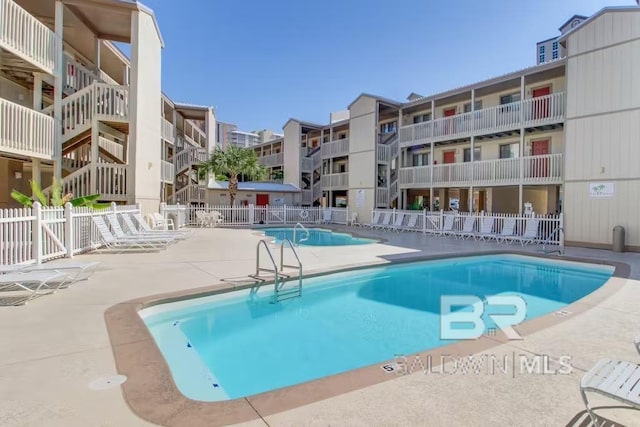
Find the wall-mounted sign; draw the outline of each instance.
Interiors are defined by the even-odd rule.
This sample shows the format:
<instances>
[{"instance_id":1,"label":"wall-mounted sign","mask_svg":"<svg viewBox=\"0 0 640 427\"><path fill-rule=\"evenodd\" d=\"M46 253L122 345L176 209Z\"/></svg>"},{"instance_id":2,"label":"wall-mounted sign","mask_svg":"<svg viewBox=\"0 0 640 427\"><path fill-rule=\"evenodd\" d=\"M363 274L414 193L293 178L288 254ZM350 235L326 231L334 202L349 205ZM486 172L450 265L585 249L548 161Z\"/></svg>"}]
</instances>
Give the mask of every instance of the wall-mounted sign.
<instances>
[{"instance_id":1,"label":"wall-mounted sign","mask_svg":"<svg viewBox=\"0 0 640 427\"><path fill-rule=\"evenodd\" d=\"M285 202L284 198L273 198L272 201L273 204L276 205L283 205Z\"/></svg>"},{"instance_id":2,"label":"wall-mounted sign","mask_svg":"<svg viewBox=\"0 0 640 427\"><path fill-rule=\"evenodd\" d=\"M365 191L361 189L357 189L359 190L356 190L356 207L359 208L364 208L365 206Z\"/></svg>"},{"instance_id":3,"label":"wall-mounted sign","mask_svg":"<svg viewBox=\"0 0 640 427\"><path fill-rule=\"evenodd\" d=\"M589 185L589 196L597 198L606 197L611 197L615 196L615 184L612 182L590 182Z\"/></svg>"}]
</instances>

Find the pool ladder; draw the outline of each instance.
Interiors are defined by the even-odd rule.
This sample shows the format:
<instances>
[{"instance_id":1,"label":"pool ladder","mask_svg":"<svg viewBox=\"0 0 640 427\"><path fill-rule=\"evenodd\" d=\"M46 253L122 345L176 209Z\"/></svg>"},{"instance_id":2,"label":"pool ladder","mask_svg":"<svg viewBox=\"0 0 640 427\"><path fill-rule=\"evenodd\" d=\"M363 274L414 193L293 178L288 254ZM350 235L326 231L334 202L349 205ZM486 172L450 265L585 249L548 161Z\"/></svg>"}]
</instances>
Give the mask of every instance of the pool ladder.
<instances>
[{"instance_id":1,"label":"pool ladder","mask_svg":"<svg viewBox=\"0 0 640 427\"><path fill-rule=\"evenodd\" d=\"M293 234L293 244L298 245L303 242L308 240L310 235L308 230L305 226L298 222L294 227ZM298 229L302 229L300 230L305 233L298 241L296 238Z\"/></svg>"},{"instance_id":2,"label":"pool ladder","mask_svg":"<svg viewBox=\"0 0 640 427\"><path fill-rule=\"evenodd\" d=\"M545 240L542 247L542 252L545 254L551 254L556 253L559 255L564 255L564 229L561 227L556 227L552 232ZM552 242L552 238L558 233L562 233L558 236L560 239L558 245L556 249L547 249L547 246Z\"/></svg>"},{"instance_id":3,"label":"pool ladder","mask_svg":"<svg viewBox=\"0 0 640 427\"><path fill-rule=\"evenodd\" d=\"M302 278L303 272L302 263L290 239L284 238L280 245L280 261L279 266L276 262L271 251L268 246L266 240L260 240L256 247L256 273L250 277L260 281L266 281L269 275L273 275L274 285L274 293L271 302L276 303L288 299L300 297L302 292ZM284 263L284 249L286 245L290 247L297 261L297 265L288 265ZM260 262L260 246L264 246L271 263L271 267L261 267ZM286 286L293 277L289 274L285 272L285 268L292 269L297 272L297 286L291 287ZM260 273L268 273L266 277Z\"/></svg>"}]
</instances>

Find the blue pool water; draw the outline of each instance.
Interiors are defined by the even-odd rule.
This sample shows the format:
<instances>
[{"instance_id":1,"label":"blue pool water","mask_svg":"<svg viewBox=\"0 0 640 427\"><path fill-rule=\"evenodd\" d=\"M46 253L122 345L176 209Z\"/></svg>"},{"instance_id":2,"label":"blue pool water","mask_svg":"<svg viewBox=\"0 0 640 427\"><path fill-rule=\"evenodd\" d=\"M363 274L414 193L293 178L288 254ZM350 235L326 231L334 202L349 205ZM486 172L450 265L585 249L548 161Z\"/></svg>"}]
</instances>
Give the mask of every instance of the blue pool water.
<instances>
[{"instance_id":1,"label":"blue pool water","mask_svg":"<svg viewBox=\"0 0 640 427\"><path fill-rule=\"evenodd\" d=\"M142 310L141 314L169 365L175 382L183 394L195 400L212 401L239 398L390 360L397 354L413 354L451 343L440 338L440 296L445 295L520 295L526 300L527 320L558 310L592 292L606 282L613 272L611 267L549 260L513 255L493 255L383 266L304 279L303 297L271 304L272 285L252 297L247 290L215 296L161 305Z\"/></svg>"},{"instance_id":2,"label":"blue pool water","mask_svg":"<svg viewBox=\"0 0 640 427\"><path fill-rule=\"evenodd\" d=\"M305 231L300 229L296 230L296 242L302 245L315 246L330 246L357 245L373 243L373 239L357 238L345 233L337 233L330 230L314 228L308 230L308 238L305 240L301 240L307 237ZM293 242L293 228L266 228L264 232L266 236L274 237L278 243L287 238Z\"/></svg>"}]
</instances>

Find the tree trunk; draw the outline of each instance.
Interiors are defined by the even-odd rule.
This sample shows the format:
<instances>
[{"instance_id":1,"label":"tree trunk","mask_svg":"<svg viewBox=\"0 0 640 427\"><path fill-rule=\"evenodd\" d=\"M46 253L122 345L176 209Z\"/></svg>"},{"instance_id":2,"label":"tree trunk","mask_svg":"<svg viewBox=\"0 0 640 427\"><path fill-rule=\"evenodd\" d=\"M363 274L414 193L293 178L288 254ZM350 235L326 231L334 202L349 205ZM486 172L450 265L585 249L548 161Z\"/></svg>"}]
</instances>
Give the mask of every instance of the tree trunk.
<instances>
[{"instance_id":1,"label":"tree trunk","mask_svg":"<svg viewBox=\"0 0 640 427\"><path fill-rule=\"evenodd\" d=\"M228 189L229 188L230 205L233 206L237 195L238 187L238 179L237 175L231 175L229 181Z\"/></svg>"}]
</instances>

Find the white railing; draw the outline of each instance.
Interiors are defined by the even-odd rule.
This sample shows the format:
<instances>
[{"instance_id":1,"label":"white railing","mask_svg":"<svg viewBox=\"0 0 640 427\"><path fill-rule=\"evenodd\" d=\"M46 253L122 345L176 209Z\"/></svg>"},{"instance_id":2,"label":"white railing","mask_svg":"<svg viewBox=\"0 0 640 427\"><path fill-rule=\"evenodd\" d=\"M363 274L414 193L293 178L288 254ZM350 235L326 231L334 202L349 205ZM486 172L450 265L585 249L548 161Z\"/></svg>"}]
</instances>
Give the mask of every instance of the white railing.
<instances>
[{"instance_id":1,"label":"white railing","mask_svg":"<svg viewBox=\"0 0 640 427\"><path fill-rule=\"evenodd\" d=\"M95 167L97 168L96 173L96 192L101 194L102 198L110 200L118 200L125 201L128 199L127 190L127 185L128 165L117 164L113 163L98 163Z\"/></svg>"},{"instance_id":2,"label":"white railing","mask_svg":"<svg viewBox=\"0 0 640 427\"><path fill-rule=\"evenodd\" d=\"M45 159L52 159L56 155L55 132L55 123L53 118L41 113L0 98L0 151L7 153Z\"/></svg>"},{"instance_id":3,"label":"white railing","mask_svg":"<svg viewBox=\"0 0 640 427\"><path fill-rule=\"evenodd\" d=\"M205 148L200 148L190 147L186 149L181 151L174 156L173 161L175 165L175 169L178 173L187 168L193 165L198 165L203 163L208 160L208 154Z\"/></svg>"},{"instance_id":4,"label":"white railing","mask_svg":"<svg viewBox=\"0 0 640 427\"><path fill-rule=\"evenodd\" d=\"M95 73L71 58L64 56L63 90L67 93L74 93L83 89L91 85L95 81L99 80Z\"/></svg>"},{"instance_id":5,"label":"white railing","mask_svg":"<svg viewBox=\"0 0 640 427\"><path fill-rule=\"evenodd\" d=\"M11 0L0 0L0 47L22 58L52 75L58 67L56 53L63 46L53 32L45 25Z\"/></svg>"},{"instance_id":6,"label":"white railing","mask_svg":"<svg viewBox=\"0 0 640 427\"><path fill-rule=\"evenodd\" d=\"M103 83L94 83L95 109L95 113L102 119L124 120L128 118L129 114L129 88L126 86L120 86Z\"/></svg>"},{"instance_id":7,"label":"white railing","mask_svg":"<svg viewBox=\"0 0 640 427\"><path fill-rule=\"evenodd\" d=\"M192 184L184 187L175 192L169 199L173 203L204 203L206 200L206 186Z\"/></svg>"},{"instance_id":8,"label":"white railing","mask_svg":"<svg viewBox=\"0 0 640 427\"><path fill-rule=\"evenodd\" d=\"M321 186L324 188L343 188L348 186L348 173L338 173L334 174L321 175Z\"/></svg>"},{"instance_id":9,"label":"white railing","mask_svg":"<svg viewBox=\"0 0 640 427\"><path fill-rule=\"evenodd\" d=\"M110 140L104 137L99 137L99 147L103 149L106 152L110 154L115 158L121 161L125 161L124 150L124 146L121 144Z\"/></svg>"},{"instance_id":10,"label":"white railing","mask_svg":"<svg viewBox=\"0 0 640 427\"><path fill-rule=\"evenodd\" d=\"M283 153L275 153L277 154L272 154L259 157L258 158L259 163L265 166L271 167L278 166L282 166L284 163Z\"/></svg>"},{"instance_id":11,"label":"white railing","mask_svg":"<svg viewBox=\"0 0 640 427\"><path fill-rule=\"evenodd\" d=\"M343 156L348 155L349 151L349 139L341 139L321 144L321 156L324 158Z\"/></svg>"},{"instance_id":12,"label":"white railing","mask_svg":"<svg viewBox=\"0 0 640 427\"><path fill-rule=\"evenodd\" d=\"M89 144L85 144L72 151L65 154L62 158L62 165L65 170L72 171L76 171L76 170L86 166L91 162L91 147Z\"/></svg>"},{"instance_id":13,"label":"white railing","mask_svg":"<svg viewBox=\"0 0 640 427\"><path fill-rule=\"evenodd\" d=\"M397 178L393 180L390 186L389 194L390 202L397 198L398 196L398 182Z\"/></svg>"},{"instance_id":14,"label":"white railing","mask_svg":"<svg viewBox=\"0 0 640 427\"><path fill-rule=\"evenodd\" d=\"M174 143L175 137L174 133L175 131L174 125L170 122L164 118L162 118L162 138L171 143Z\"/></svg>"},{"instance_id":15,"label":"white railing","mask_svg":"<svg viewBox=\"0 0 640 427\"><path fill-rule=\"evenodd\" d=\"M441 141L451 139L464 138L474 135L479 135L526 127L562 122L565 116L565 92L558 92L552 94L482 109L458 115L441 118L425 122L400 127L399 136L400 146L404 147L426 143L432 141Z\"/></svg>"},{"instance_id":16,"label":"white railing","mask_svg":"<svg viewBox=\"0 0 640 427\"><path fill-rule=\"evenodd\" d=\"M207 143L206 139L206 135L204 131L203 131L196 125L189 120L184 120L184 136L194 141L198 145L205 148Z\"/></svg>"},{"instance_id":17,"label":"white railing","mask_svg":"<svg viewBox=\"0 0 640 427\"><path fill-rule=\"evenodd\" d=\"M377 162L387 163L390 162L391 156L390 147L386 145L382 144L377 144Z\"/></svg>"},{"instance_id":18,"label":"white railing","mask_svg":"<svg viewBox=\"0 0 640 427\"><path fill-rule=\"evenodd\" d=\"M161 162L161 179L166 182L173 183L175 178L175 168L173 163L163 160Z\"/></svg>"},{"instance_id":19,"label":"white railing","mask_svg":"<svg viewBox=\"0 0 640 427\"><path fill-rule=\"evenodd\" d=\"M474 185L494 185L499 184L503 185L524 183L561 183L563 175L563 154L549 154L544 155L515 158L488 160L460 163L433 165L433 182L431 178L431 166L424 166L403 168L399 169L399 185L405 188L413 186L417 187L442 184L467 186Z\"/></svg>"},{"instance_id":20,"label":"white railing","mask_svg":"<svg viewBox=\"0 0 640 427\"><path fill-rule=\"evenodd\" d=\"M302 204L305 205L311 205L313 202L313 191L314 190L311 189L307 190L302 190Z\"/></svg>"},{"instance_id":21,"label":"white railing","mask_svg":"<svg viewBox=\"0 0 640 427\"><path fill-rule=\"evenodd\" d=\"M319 150L316 152L311 156L313 164L313 170L317 170L321 166L322 162L322 156L320 150Z\"/></svg>"},{"instance_id":22,"label":"white railing","mask_svg":"<svg viewBox=\"0 0 640 427\"><path fill-rule=\"evenodd\" d=\"M303 157L302 160L301 165L301 169L304 171L313 171L313 159L309 157Z\"/></svg>"},{"instance_id":23,"label":"white railing","mask_svg":"<svg viewBox=\"0 0 640 427\"><path fill-rule=\"evenodd\" d=\"M92 216L102 216L113 213L140 213L138 206L116 206L114 203L110 209L93 211L89 208L82 208L72 207L69 203L64 207L42 207L37 201L32 208L0 209L0 265L10 265L24 263L41 263L48 260L65 256L70 257L75 254L94 249L100 246L100 236L91 219Z\"/></svg>"},{"instance_id":24,"label":"white railing","mask_svg":"<svg viewBox=\"0 0 640 427\"><path fill-rule=\"evenodd\" d=\"M380 207L388 207L390 202L389 197L389 189L387 188L377 188L376 193L376 201L377 201L376 205Z\"/></svg>"},{"instance_id":25,"label":"white railing","mask_svg":"<svg viewBox=\"0 0 640 427\"><path fill-rule=\"evenodd\" d=\"M183 226L200 226L196 212L200 211L207 213L218 212L221 219L220 226L251 227L255 225L293 225L297 223L308 224L326 223L346 225L349 214L347 208L330 208L299 206L273 205L264 206L246 205L248 206L211 205L207 204L199 206L169 205L162 203L160 209L165 218L174 217L182 218L184 222L178 225ZM331 212L330 219L327 212Z\"/></svg>"},{"instance_id":26,"label":"white railing","mask_svg":"<svg viewBox=\"0 0 640 427\"><path fill-rule=\"evenodd\" d=\"M376 213L380 214L391 213L391 224L395 224L398 215L403 215L403 221L397 228L402 230L417 231L433 234L439 234L443 231L453 234L462 233L466 218L472 217L474 228L466 233L480 233L480 224L490 218L492 227L490 234L496 235L501 232L507 218L515 219L515 236L523 235L529 220L536 220L538 224L538 231L532 242L564 246L564 233L554 232L559 228L563 228L563 214L547 215L538 215L534 213L527 215L520 214L502 213L469 212L413 210L379 209L373 209L372 216ZM446 217L453 217L453 226L451 230L443 230ZM411 215L417 215L416 225L409 228L409 220Z\"/></svg>"},{"instance_id":27,"label":"white railing","mask_svg":"<svg viewBox=\"0 0 640 427\"><path fill-rule=\"evenodd\" d=\"M319 199L322 195L322 189L320 180L317 181L317 182L313 184L313 199L314 201Z\"/></svg>"}]
</instances>

